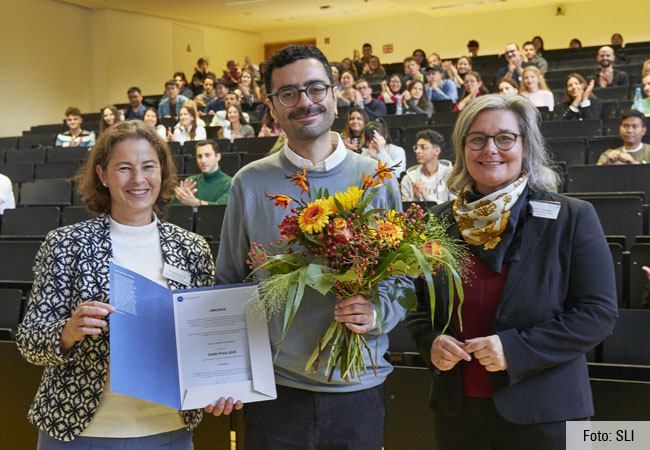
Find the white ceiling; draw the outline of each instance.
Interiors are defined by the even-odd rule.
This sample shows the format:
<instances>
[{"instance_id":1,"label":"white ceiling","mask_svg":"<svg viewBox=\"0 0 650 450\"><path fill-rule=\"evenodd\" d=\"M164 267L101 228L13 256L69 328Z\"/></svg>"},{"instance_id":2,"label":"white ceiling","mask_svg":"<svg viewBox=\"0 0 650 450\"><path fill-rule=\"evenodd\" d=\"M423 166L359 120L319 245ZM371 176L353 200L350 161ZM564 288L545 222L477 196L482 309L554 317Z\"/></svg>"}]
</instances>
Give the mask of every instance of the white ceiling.
<instances>
[{"instance_id":1,"label":"white ceiling","mask_svg":"<svg viewBox=\"0 0 650 450\"><path fill-rule=\"evenodd\" d=\"M149 0L59 0L66 3L93 9L110 9L150 15L210 26L255 32L265 32L282 30L288 26L300 28L337 24L354 21L416 13L439 17L462 14L490 12L513 9L522 9L547 5L555 5L559 1L547 0L324 0L320 1L308 0L157 0L153 2ZM583 0L564 0L564 4Z\"/></svg>"}]
</instances>

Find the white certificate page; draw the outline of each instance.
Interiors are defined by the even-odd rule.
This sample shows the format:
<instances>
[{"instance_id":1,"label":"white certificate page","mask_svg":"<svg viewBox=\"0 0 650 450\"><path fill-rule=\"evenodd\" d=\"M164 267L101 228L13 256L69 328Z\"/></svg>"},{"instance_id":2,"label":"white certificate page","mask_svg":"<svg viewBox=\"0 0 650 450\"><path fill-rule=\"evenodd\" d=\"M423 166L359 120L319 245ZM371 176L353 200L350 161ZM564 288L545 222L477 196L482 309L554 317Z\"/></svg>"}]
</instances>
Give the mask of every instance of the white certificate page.
<instances>
[{"instance_id":1,"label":"white certificate page","mask_svg":"<svg viewBox=\"0 0 650 450\"><path fill-rule=\"evenodd\" d=\"M252 381L251 362L246 321L246 309L250 304L252 295L256 288L248 286L239 288L202 290L181 293L173 295L177 343L177 350L181 391L194 387L210 385Z\"/></svg>"}]
</instances>

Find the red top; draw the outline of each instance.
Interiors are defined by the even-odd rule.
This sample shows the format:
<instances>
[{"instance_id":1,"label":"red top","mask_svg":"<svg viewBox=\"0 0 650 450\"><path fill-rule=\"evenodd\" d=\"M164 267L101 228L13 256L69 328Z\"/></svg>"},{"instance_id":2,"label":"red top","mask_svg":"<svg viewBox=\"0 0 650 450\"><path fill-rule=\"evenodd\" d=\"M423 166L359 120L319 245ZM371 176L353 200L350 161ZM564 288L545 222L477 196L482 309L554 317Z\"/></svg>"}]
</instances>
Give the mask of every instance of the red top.
<instances>
[{"instance_id":1,"label":"red top","mask_svg":"<svg viewBox=\"0 0 650 450\"><path fill-rule=\"evenodd\" d=\"M471 270L473 274L469 278L467 283L463 283L464 295L464 302L462 310L462 319L463 329L461 333L457 314L453 315L451 323L454 329L457 330L461 341L477 337L485 337L493 334L493 325L502 292L508 273L509 263L504 263L501 274L491 271L472 254L471 259L472 263ZM463 392L465 396L480 397L492 397L492 392L489 380L489 373L473 356L470 362L461 360L463 375ZM458 306L459 298L455 295L454 302L456 308Z\"/></svg>"}]
</instances>

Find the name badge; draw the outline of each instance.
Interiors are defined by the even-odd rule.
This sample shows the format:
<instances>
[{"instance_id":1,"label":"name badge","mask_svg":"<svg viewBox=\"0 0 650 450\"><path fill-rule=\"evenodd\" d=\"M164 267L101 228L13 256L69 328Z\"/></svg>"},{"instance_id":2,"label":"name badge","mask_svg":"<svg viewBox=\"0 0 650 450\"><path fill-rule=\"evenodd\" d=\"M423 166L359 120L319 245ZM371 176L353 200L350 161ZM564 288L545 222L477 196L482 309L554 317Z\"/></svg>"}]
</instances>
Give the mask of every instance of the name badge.
<instances>
[{"instance_id":1,"label":"name badge","mask_svg":"<svg viewBox=\"0 0 650 450\"><path fill-rule=\"evenodd\" d=\"M529 203L532 209L532 213L533 217L536 217L549 219L556 220L558 215L561 208L561 202L541 201L537 201L531 200Z\"/></svg>"},{"instance_id":2,"label":"name badge","mask_svg":"<svg viewBox=\"0 0 650 450\"><path fill-rule=\"evenodd\" d=\"M190 286L191 277L190 273L166 263L164 263L162 275L166 278L177 282L182 284L186 286Z\"/></svg>"}]
</instances>

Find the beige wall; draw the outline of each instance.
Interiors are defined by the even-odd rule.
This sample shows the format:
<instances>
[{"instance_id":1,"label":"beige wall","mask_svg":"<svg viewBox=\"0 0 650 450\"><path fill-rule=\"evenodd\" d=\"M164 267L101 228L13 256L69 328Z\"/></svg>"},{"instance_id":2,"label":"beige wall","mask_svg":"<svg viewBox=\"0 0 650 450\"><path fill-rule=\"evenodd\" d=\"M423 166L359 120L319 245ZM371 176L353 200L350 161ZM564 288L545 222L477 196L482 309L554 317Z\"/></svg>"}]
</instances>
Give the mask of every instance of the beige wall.
<instances>
[{"instance_id":1,"label":"beige wall","mask_svg":"<svg viewBox=\"0 0 650 450\"><path fill-rule=\"evenodd\" d=\"M133 85L139 86L145 95L162 93L165 81L176 71L184 71L190 79L194 65L174 68L173 39L174 22L201 31L204 37L203 47L205 55L196 53L192 58L194 62L201 56L209 58L211 70L220 75L228 59L237 58L242 64L245 55L249 55L254 63L263 59L263 44L258 34L183 23L149 16L120 12L106 9L91 10L49 0L22 0L3 4L3 25L0 29L0 98L4 99L0 118L0 136L15 136L37 124L56 123L62 119L65 108L71 105L78 106L84 112L93 112L108 104L127 102L126 90Z\"/></svg>"},{"instance_id":2,"label":"beige wall","mask_svg":"<svg viewBox=\"0 0 650 450\"><path fill-rule=\"evenodd\" d=\"M418 48L423 48L428 55L435 50L444 58L456 57L467 53L466 44L469 39L477 39L481 45L480 54L500 53L507 42L514 41L520 44L536 35L544 37L546 48L566 48L573 37L579 38L585 46L608 43L612 32L620 32L628 42L650 40L647 22L648 5L646 0L626 0L623 8L620 3L607 0L595 1L566 3L566 16L555 16L555 3L547 6L497 12L487 12L491 8L450 10L440 17L424 14L410 14L381 19L373 19L366 22L349 22L334 26L316 26L312 29L287 30L283 32L262 33L262 42L290 41L300 38L315 37L318 45L331 60L339 60L347 56L351 57L353 49L360 49L363 42L370 42L383 63L398 62ZM393 44L394 50L392 54L382 54L383 44ZM330 44L323 43L326 37L330 37ZM467 11L481 11L468 15Z\"/></svg>"}]
</instances>

